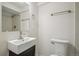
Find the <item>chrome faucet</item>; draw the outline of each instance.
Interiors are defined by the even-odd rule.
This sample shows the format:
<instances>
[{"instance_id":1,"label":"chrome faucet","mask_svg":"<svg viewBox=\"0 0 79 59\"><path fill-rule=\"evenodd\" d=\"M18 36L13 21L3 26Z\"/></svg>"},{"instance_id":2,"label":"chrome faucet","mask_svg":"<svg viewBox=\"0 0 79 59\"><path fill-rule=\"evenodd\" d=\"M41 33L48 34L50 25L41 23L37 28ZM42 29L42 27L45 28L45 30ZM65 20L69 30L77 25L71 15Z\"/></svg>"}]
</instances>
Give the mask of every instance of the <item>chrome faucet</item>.
<instances>
[{"instance_id":1,"label":"chrome faucet","mask_svg":"<svg viewBox=\"0 0 79 59\"><path fill-rule=\"evenodd\" d=\"M22 31L20 31L20 35L19 39L22 39L24 42L22 35Z\"/></svg>"}]
</instances>

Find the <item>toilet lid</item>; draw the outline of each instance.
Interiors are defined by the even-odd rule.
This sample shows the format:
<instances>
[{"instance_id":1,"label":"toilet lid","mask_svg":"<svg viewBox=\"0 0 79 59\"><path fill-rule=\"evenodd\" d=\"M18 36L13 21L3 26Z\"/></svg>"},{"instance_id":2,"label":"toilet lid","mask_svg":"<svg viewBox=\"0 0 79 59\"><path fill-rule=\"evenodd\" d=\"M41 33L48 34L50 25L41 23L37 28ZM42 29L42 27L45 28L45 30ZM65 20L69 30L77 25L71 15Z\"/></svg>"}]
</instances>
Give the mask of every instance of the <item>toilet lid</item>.
<instances>
[{"instance_id":1,"label":"toilet lid","mask_svg":"<svg viewBox=\"0 0 79 59\"><path fill-rule=\"evenodd\" d=\"M51 42L62 43L69 43L69 41L60 39L51 39Z\"/></svg>"}]
</instances>

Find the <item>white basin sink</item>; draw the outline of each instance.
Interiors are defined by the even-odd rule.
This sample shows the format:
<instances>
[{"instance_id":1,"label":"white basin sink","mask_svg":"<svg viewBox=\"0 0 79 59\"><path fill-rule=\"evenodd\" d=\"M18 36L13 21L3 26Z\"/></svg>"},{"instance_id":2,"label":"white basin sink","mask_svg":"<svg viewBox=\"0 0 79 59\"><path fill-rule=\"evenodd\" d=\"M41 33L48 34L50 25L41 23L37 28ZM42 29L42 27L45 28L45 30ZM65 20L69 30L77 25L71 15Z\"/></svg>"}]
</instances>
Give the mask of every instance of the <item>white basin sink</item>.
<instances>
[{"instance_id":1,"label":"white basin sink","mask_svg":"<svg viewBox=\"0 0 79 59\"><path fill-rule=\"evenodd\" d=\"M28 49L34 45L36 44L36 39L35 38L27 37L23 39L19 39L8 41L8 49L17 54L19 54Z\"/></svg>"}]
</instances>

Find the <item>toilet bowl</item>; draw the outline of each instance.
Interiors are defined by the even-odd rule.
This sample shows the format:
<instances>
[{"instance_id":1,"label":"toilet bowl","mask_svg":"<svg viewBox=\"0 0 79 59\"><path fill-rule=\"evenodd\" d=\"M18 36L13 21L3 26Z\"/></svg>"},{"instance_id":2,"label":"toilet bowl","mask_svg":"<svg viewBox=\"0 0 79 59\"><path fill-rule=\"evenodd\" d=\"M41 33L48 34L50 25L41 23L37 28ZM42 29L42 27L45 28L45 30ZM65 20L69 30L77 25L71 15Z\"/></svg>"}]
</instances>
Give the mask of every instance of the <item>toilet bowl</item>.
<instances>
[{"instance_id":1,"label":"toilet bowl","mask_svg":"<svg viewBox=\"0 0 79 59\"><path fill-rule=\"evenodd\" d=\"M51 39L52 46L53 45L56 47L54 48L55 52L54 54L51 54L51 56L67 56L68 47L69 41L61 39Z\"/></svg>"}]
</instances>

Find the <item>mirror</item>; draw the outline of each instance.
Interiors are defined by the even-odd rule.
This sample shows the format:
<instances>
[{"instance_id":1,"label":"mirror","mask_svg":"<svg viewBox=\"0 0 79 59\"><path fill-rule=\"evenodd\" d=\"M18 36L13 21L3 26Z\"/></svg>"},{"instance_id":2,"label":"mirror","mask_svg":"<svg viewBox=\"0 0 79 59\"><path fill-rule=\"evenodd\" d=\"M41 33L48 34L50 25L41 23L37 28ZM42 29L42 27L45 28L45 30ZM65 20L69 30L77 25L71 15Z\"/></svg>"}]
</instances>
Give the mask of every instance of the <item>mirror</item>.
<instances>
[{"instance_id":1,"label":"mirror","mask_svg":"<svg viewBox=\"0 0 79 59\"><path fill-rule=\"evenodd\" d=\"M29 32L29 29L30 29L30 13L29 13L29 5L26 3L25 2L3 2L3 5L2 5L2 30L4 32L8 31L9 33L10 31L22 31L22 32ZM5 5L7 3L8 5ZM10 6L9 6L10 5ZM11 7L12 6L12 7Z\"/></svg>"},{"instance_id":2,"label":"mirror","mask_svg":"<svg viewBox=\"0 0 79 59\"><path fill-rule=\"evenodd\" d=\"M4 6L2 6L2 30L3 32L10 31L19 31L20 29L20 16L18 12L15 12L15 11Z\"/></svg>"}]
</instances>

